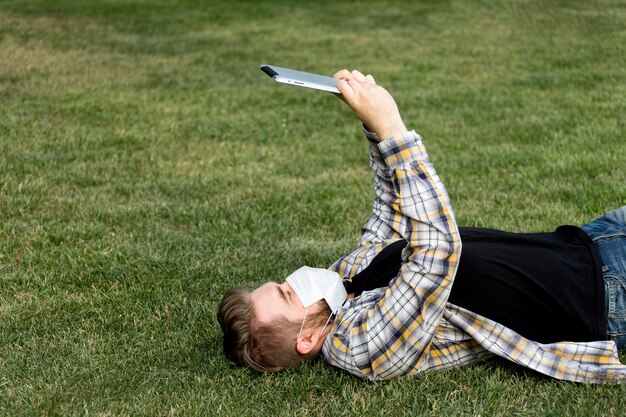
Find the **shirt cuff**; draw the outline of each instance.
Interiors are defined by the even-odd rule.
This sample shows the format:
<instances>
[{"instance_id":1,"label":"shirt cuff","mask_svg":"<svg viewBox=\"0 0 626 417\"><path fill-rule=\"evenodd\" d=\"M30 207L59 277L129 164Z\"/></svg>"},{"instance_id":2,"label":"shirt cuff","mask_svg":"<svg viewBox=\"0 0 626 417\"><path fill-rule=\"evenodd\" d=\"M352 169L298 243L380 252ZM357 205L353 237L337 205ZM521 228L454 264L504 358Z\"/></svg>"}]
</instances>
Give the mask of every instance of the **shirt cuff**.
<instances>
[{"instance_id":1,"label":"shirt cuff","mask_svg":"<svg viewBox=\"0 0 626 417\"><path fill-rule=\"evenodd\" d=\"M367 126L363 123L362 127L365 135L370 144L376 147L377 147L380 142L380 140L376 134L376 133L369 131Z\"/></svg>"},{"instance_id":2,"label":"shirt cuff","mask_svg":"<svg viewBox=\"0 0 626 417\"><path fill-rule=\"evenodd\" d=\"M416 160L427 160L428 156L420 135L413 130L402 133L401 137L391 137L379 143L378 148L382 155L387 165L391 168L396 168L406 163Z\"/></svg>"}]
</instances>

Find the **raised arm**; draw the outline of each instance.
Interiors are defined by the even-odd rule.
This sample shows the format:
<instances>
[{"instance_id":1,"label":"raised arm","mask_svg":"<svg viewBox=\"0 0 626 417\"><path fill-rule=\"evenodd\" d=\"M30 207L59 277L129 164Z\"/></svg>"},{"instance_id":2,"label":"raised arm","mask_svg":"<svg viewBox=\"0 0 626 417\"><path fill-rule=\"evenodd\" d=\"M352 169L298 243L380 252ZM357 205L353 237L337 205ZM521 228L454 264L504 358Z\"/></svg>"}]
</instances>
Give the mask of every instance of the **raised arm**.
<instances>
[{"instance_id":1,"label":"raised arm","mask_svg":"<svg viewBox=\"0 0 626 417\"><path fill-rule=\"evenodd\" d=\"M374 379L389 378L417 371L428 354L431 343L441 319L460 257L461 244L453 214L445 188L428 157L420 136L413 131L407 132L402 123L392 98L382 87L376 86L366 77L360 81L356 77L339 84L344 100L369 128L385 139L378 144L378 149L386 167L387 186L377 191L405 224L400 233L409 244L403 253L404 263L397 278L392 281L387 289L366 293L340 310L335 321L336 325L324 344L324 356L328 362L355 374Z\"/></svg>"},{"instance_id":2,"label":"raised arm","mask_svg":"<svg viewBox=\"0 0 626 417\"><path fill-rule=\"evenodd\" d=\"M394 99L383 87L377 85L371 74L366 76L357 70L352 71L342 70L334 75L341 80L338 86L342 94L338 95L352 110L363 123L366 136L370 144L370 164L374 173L374 189L376 194L372 206L372 214L363 227L361 237L361 245L388 239L396 239L402 237L405 227L402 216L397 214L397 208L389 198L392 186L388 167L378 148L378 142L392 137L401 138L407 131Z\"/></svg>"},{"instance_id":3,"label":"raised arm","mask_svg":"<svg viewBox=\"0 0 626 417\"><path fill-rule=\"evenodd\" d=\"M350 277L359 272L385 245L403 237L406 230L406 221L400 213L393 197L393 186L390 175L390 171L378 147L380 141L390 136L400 137L407 132L394 99L384 88L378 86L371 75L364 76L361 72L342 70L334 74L339 80L339 89L344 93L336 95L345 102L362 121L366 137L370 144L370 165L374 173L374 187L375 195L372 203L371 214L361 229L360 242L354 250L334 263L331 268L343 276Z\"/></svg>"}]
</instances>

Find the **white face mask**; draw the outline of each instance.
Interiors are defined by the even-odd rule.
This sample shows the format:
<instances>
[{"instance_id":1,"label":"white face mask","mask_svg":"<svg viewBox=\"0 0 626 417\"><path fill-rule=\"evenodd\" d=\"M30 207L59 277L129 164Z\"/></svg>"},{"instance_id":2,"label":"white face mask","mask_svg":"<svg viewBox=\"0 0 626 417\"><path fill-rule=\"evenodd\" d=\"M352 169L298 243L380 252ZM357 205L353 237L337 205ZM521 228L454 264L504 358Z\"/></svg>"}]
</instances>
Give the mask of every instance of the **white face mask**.
<instances>
[{"instance_id":1,"label":"white face mask","mask_svg":"<svg viewBox=\"0 0 626 417\"><path fill-rule=\"evenodd\" d=\"M337 273L327 269L315 268L304 266L291 274L286 280L292 288L302 303L304 308L306 308L323 299L329 306L334 315L347 298L347 294L340 277Z\"/></svg>"},{"instance_id":2,"label":"white face mask","mask_svg":"<svg viewBox=\"0 0 626 417\"><path fill-rule=\"evenodd\" d=\"M344 287L340 277L337 273L326 269L306 267L305 266L292 273L286 280L292 288L302 303L305 309L305 315L298 338L303 329L308 307L321 300L325 300L329 307L332 313L320 333L320 336L332 316L347 299L347 292Z\"/></svg>"}]
</instances>

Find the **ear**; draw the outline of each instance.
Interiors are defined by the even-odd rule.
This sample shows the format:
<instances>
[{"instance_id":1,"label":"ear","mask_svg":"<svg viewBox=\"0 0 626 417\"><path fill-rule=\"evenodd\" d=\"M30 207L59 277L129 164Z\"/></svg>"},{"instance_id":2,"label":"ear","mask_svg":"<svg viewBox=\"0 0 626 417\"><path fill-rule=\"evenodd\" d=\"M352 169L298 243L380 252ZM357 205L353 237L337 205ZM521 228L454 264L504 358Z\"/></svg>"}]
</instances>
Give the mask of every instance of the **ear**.
<instances>
[{"instance_id":1,"label":"ear","mask_svg":"<svg viewBox=\"0 0 626 417\"><path fill-rule=\"evenodd\" d=\"M315 332L310 329L304 329L300 336L296 342L296 348L297 352L301 355L307 355L312 352L317 345L319 341L319 331Z\"/></svg>"},{"instance_id":2,"label":"ear","mask_svg":"<svg viewBox=\"0 0 626 417\"><path fill-rule=\"evenodd\" d=\"M304 329L300 337L296 342L296 349L299 354L303 355L307 355L313 352L319 351L321 349L324 342L331 330L331 328L327 327L320 336L320 328L312 329Z\"/></svg>"}]
</instances>

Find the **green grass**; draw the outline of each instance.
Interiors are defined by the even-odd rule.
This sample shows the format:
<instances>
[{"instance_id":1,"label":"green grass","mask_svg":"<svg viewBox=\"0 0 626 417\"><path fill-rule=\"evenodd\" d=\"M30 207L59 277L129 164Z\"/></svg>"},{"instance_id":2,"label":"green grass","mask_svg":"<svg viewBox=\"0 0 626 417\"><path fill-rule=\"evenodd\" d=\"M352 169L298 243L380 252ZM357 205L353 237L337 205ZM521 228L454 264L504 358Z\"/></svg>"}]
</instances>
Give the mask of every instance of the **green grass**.
<instances>
[{"instance_id":1,"label":"green grass","mask_svg":"<svg viewBox=\"0 0 626 417\"><path fill-rule=\"evenodd\" d=\"M366 383L317 363L298 371L263 377L231 366L222 355L215 311L223 291L236 284L255 286L267 279L279 279L303 264L326 267L355 244L373 195L365 141L351 112L332 95L275 84L256 68L263 62L328 74L345 67L371 73L395 95L407 124L421 133L451 196L459 223L520 231L548 230L563 223L578 224L626 202L625 83L626 7L619 1L494 1L352 2L84 1L5 0L0 3L0 415L362 415L622 415L626 391L622 387L581 385L556 381L498 362L379 383Z\"/></svg>"}]
</instances>

